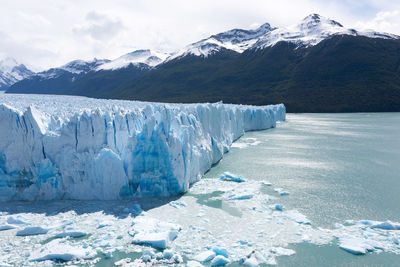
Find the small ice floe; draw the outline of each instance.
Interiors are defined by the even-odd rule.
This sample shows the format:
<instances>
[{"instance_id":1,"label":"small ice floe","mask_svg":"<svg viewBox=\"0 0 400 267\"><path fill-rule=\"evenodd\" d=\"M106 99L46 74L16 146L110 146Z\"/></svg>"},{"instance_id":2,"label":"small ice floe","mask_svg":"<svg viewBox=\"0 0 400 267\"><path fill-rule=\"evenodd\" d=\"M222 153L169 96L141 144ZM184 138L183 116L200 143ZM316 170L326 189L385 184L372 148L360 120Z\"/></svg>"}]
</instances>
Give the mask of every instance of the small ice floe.
<instances>
[{"instance_id":1,"label":"small ice floe","mask_svg":"<svg viewBox=\"0 0 400 267\"><path fill-rule=\"evenodd\" d=\"M0 225L0 231L7 231L5 230L15 229L15 227L11 225L7 224L3 224L5 225Z\"/></svg>"},{"instance_id":2,"label":"small ice floe","mask_svg":"<svg viewBox=\"0 0 400 267\"><path fill-rule=\"evenodd\" d=\"M286 192L283 188L276 188L273 190L282 196L286 196L290 194L287 190Z\"/></svg>"},{"instance_id":3,"label":"small ice floe","mask_svg":"<svg viewBox=\"0 0 400 267\"><path fill-rule=\"evenodd\" d=\"M255 138L243 138L237 142L233 143L231 147L242 148L246 148L250 146L256 146L262 143Z\"/></svg>"},{"instance_id":4,"label":"small ice floe","mask_svg":"<svg viewBox=\"0 0 400 267\"><path fill-rule=\"evenodd\" d=\"M221 255L217 255L211 262L211 265L209 265L213 267L216 266L224 266L230 263L230 260L227 258Z\"/></svg>"},{"instance_id":5,"label":"small ice floe","mask_svg":"<svg viewBox=\"0 0 400 267\"><path fill-rule=\"evenodd\" d=\"M138 259L137 259L133 262L126 262L126 260L123 262L119 263L118 262L119 266L130 267L147 266L160 265L164 265L179 264L183 262L183 259L179 254L175 253L171 250L166 250L165 249L163 253L160 252L156 253L150 249L144 249L142 252L142 256Z\"/></svg>"},{"instance_id":6,"label":"small ice floe","mask_svg":"<svg viewBox=\"0 0 400 267\"><path fill-rule=\"evenodd\" d=\"M216 253L214 254L218 255L216 256L221 255L227 258L229 257L228 252L226 249L217 247L215 247L211 249L213 250L212 251Z\"/></svg>"},{"instance_id":7,"label":"small ice floe","mask_svg":"<svg viewBox=\"0 0 400 267\"><path fill-rule=\"evenodd\" d=\"M172 250L167 249L165 250L164 250L162 255L164 259L167 259L168 260L172 258L174 254Z\"/></svg>"},{"instance_id":8,"label":"small ice floe","mask_svg":"<svg viewBox=\"0 0 400 267\"><path fill-rule=\"evenodd\" d=\"M26 222L25 223L24 218L23 218L19 216L16 218L15 218L11 216L7 218L7 222L8 224L19 225L25 225L30 224Z\"/></svg>"},{"instance_id":9,"label":"small ice floe","mask_svg":"<svg viewBox=\"0 0 400 267\"><path fill-rule=\"evenodd\" d=\"M267 181L262 181L259 183L265 186L272 186L272 183L271 183Z\"/></svg>"},{"instance_id":10,"label":"small ice floe","mask_svg":"<svg viewBox=\"0 0 400 267\"><path fill-rule=\"evenodd\" d=\"M113 224L113 222L111 221L100 221L97 227L97 229L100 229L105 227L112 226Z\"/></svg>"},{"instance_id":11,"label":"small ice floe","mask_svg":"<svg viewBox=\"0 0 400 267\"><path fill-rule=\"evenodd\" d=\"M259 265L267 262L267 261L263 255L257 251L252 251L247 257L243 258L239 261L239 263L245 266L254 267L259 266Z\"/></svg>"},{"instance_id":12,"label":"small ice floe","mask_svg":"<svg viewBox=\"0 0 400 267\"><path fill-rule=\"evenodd\" d=\"M188 205L185 202L181 201L172 201L168 204L171 206L178 209L186 207Z\"/></svg>"},{"instance_id":13,"label":"small ice floe","mask_svg":"<svg viewBox=\"0 0 400 267\"><path fill-rule=\"evenodd\" d=\"M348 252L355 255L362 255L374 250L374 247L370 244L369 244L367 240L360 238L359 238L352 236L346 236L339 238L339 247Z\"/></svg>"},{"instance_id":14,"label":"small ice floe","mask_svg":"<svg viewBox=\"0 0 400 267\"><path fill-rule=\"evenodd\" d=\"M163 249L167 248L172 241L175 240L181 228L179 225L170 223L162 222L152 218L142 216L138 216L133 221L133 229L129 232L133 237L132 243L140 245L150 246L159 249Z\"/></svg>"},{"instance_id":15,"label":"small ice floe","mask_svg":"<svg viewBox=\"0 0 400 267\"><path fill-rule=\"evenodd\" d=\"M211 261L216 255L216 253L215 252L211 250L207 250L207 251L202 252L194 257L194 260L198 261L203 263Z\"/></svg>"},{"instance_id":16,"label":"small ice floe","mask_svg":"<svg viewBox=\"0 0 400 267\"><path fill-rule=\"evenodd\" d=\"M400 230L400 224L391 222L392 221L388 221L384 222L379 222L373 223L370 227L373 229L393 230Z\"/></svg>"},{"instance_id":17,"label":"small ice floe","mask_svg":"<svg viewBox=\"0 0 400 267\"><path fill-rule=\"evenodd\" d=\"M27 227L22 230L18 231L16 234L18 236L26 236L39 235L48 234L46 233L50 230L40 227Z\"/></svg>"},{"instance_id":18,"label":"small ice floe","mask_svg":"<svg viewBox=\"0 0 400 267\"><path fill-rule=\"evenodd\" d=\"M131 258L125 258L120 260L115 262L114 265L117 266L128 266L131 261Z\"/></svg>"},{"instance_id":19,"label":"small ice floe","mask_svg":"<svg viewBox=\"0 0 400 267\"><path fill-rule=\"evenodd\" d=\"M251 199L255 196L253 194L249 194L237 195L233 194L229 196L229 200L246 200Z\"/></svg>"},{"instance_id":20,"label":"small ice floe","mask_svg":"<svg viewBox=\"0 0 400 267\"><path fill-rule=\"evenodd\" d=\"M86 233L78 231L66 231L55 235L56 238L63 238L67 237L78 238L86 236Z\"/></svg>"},{"instance_id":21,"label":"small ice floe","mask_svg":"<svg viewBox=\"0 0 400 267\"><path fill-rule=\"evenodd\" d=\"M296 252L294 250L281 247L271 247L269 251L277 256L290 256L295 254Z\"/></svg>"},{"instance_id":22,"label":"small ice floe","mask_svg":"<svg viewBox=\"0 0 400 267\"><path fill-rule=\"evenodd\" d=\"M223 175L220 176L220 179L224 181L230 181L240 183L247 181L241 177L241 176L233 174L229 172L224 172Z\"/></svg>"},{"instance_id":23,"label":"small ice floe","mask_svg":"<svg viewBox=\"0 0 400 267\"><path fill-rule=\"evenodd\" d=\"M275 204L274 206L273 204L273 209L277 210L278 211L283 211L285 209L283 205L279 204Z\"/></svg>"},{"instance_id":24,"label":"small ice floe","mask_svg":"<svg viewBox=\"0 0 400 267\"><path fill-rule=\"evenodd\" d=\"M61 240L57 239L48 243L41 248L37 250L32 252L29 257L29 261L44 261L48 260L57 261L67 261L83 259L89 259L95 257L97 253L94 249L85 244L81 245L73 245L65 240Z\"/></svg>"},{"instance_id":25,"label":"small ice floe","mask_svg":"<svg viewBox=\"0 0 400 267\"><path fill-rule=\"evenodd\" d=\"M290 210L285 213L286 217L293 221L297 222L299 224L310 225L311 223L309 219L304 215L299 212L300 211L294 210Z\"/></svg>"}]
</instances>

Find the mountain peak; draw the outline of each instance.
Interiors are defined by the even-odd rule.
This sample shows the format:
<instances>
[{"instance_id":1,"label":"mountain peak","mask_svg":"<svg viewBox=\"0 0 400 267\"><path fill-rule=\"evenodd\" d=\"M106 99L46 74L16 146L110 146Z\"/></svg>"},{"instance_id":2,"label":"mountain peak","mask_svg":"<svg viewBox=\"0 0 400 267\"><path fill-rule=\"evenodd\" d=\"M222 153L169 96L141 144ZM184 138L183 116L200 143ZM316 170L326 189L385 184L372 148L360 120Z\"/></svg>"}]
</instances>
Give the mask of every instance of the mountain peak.
<instances>
[{"instance_id":1,"label":"mountain peak","mask_svg":"<svg viewBox=\"0 0 400 267\"><path fill-rule=\"evenodd\" d=\"M13 68L18 66L20 65L15 59L10 57L7 57L2 60L0 60L0 71L3 72L11 72Z\"/></svg>"},{"instance_id":2,"label":"mountain peak","mask_svg":"<svg viewBox=\"0 0 400 267\"><path fill-rule=\"evenodd\" d=\"M132 64L135 65L140 65L144 66L144 64L150 67L154 67L159 64L165 61L171 54L151 50L149 49L139 49L126 54L118 58L99 66L98 66L97 70L114 70L127 67Z\"/></svg>"},{"instance_id":3,"label":"mountain peak","mask_svg":"<svg viewBox=\"0 0 400 267\"><path fill-rule=\"evenodd\" d=\"M32 75L34 73L33 72L26 68L23 64L19 64L15 59L10 57L7 57L2 60L0 60L0 90L5 90L13 84L18 81L28 77Z\"/></svg>"},{"instance_id":4,"label":"mountain peak","mask_svg":"<svg viewBox=\"0 0 400 267\"><path fill-rule=\"evenodd\" d=\"M326 17L324 17L318 14L314 13L309 15L302 20L300 24L300 27L304 29L305 28L313 28L321 26L321 25L338 27L343 28L343 25L340 23L334 20L332 20Z\"/></svg>"}]
</instances>

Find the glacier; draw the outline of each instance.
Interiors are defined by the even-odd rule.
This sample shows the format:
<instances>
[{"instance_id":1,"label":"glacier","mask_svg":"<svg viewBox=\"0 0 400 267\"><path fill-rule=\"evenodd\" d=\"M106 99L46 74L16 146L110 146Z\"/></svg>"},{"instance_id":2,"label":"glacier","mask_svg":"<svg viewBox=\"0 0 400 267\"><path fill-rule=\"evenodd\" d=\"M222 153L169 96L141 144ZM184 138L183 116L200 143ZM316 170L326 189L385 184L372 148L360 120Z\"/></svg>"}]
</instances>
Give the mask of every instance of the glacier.
<instances>
[{"instance_id":1,"label":"glacier","mask_svg":"<svg viewBox=\"0 0 400 267\"><path fill-rule=\"evenodd\" d=\"M260 130L276 127L276 121L284 121L286 114L284 105L254 106L237 105L218 103L194 104L170 104L115 100L104 100L81 97L1 94L0 99L0 201L21 200L42 200L65 199L90 200L113 200L160 196L171 196L186 192L193 183L197 182L212 165L218 162L236 139L243 135L245 131Z\"/></svg>"}]
</instances>

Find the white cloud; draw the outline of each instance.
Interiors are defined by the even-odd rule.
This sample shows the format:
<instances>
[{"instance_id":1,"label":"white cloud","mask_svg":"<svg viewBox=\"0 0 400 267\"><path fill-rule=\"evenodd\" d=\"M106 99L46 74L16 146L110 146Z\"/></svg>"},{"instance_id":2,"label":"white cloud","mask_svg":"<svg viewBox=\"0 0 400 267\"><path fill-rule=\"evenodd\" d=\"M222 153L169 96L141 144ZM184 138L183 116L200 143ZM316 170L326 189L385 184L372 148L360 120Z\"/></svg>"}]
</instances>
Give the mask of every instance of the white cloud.
<instances>
[{"instance_id":1,"label":"white cloud","mask_svg":"<svg viewBox=\"0 0 400 267\"><path fill-rule=\"evenodd\" d=\"M0 30L7 38L0 37L0 54L14 57L20 61L43 68L58 66L74 59L90 60L94 57L111 59L136 49L145 48L172 51L213 34L234 28L252 28L268 21L272 26L286 26L294 23L311 13L317 13L335 19L349 27L358 25L384 31L399 33L398 21L393 14L380 20L374 15L385 10L400 10L400 6L389 0L368 0L364 1L344 0L325 1L321 0L251 0L243 1L221 0L184 1L178 0L88 0L84 1L72 0L43 0L39 1L23 0L3 0L0 12Z\"/></svg>"},{"instance_id":2,"label":"white cloud","mask_svg":"<svg viewBox=\"0 0 400 267\"><path fill-rule=\"evenodd\" d=\"M94 11L90 11L86 16L86 22L82 25L78 25L73 28L73 32L77 34L86 34L93 38L94 40L98 40L103 41L115 37L123 28L122 22L118 19L111 18L107 15L98 13Z\"/></svg>"},{"instance_id":3,"label":"white cloud","mask_svg":"<svg viewBox=\"0 0 400 267\"><path fill-rule=\"evenodd\" d=\"M400 34L400 11L398 10L394 10L390 11L384 11L378 12L374 18L372 20L368 21L360 21L356 23L356 27L363 30L376 30L376 31L392 33Z\"/></svg>"}]
</instances>

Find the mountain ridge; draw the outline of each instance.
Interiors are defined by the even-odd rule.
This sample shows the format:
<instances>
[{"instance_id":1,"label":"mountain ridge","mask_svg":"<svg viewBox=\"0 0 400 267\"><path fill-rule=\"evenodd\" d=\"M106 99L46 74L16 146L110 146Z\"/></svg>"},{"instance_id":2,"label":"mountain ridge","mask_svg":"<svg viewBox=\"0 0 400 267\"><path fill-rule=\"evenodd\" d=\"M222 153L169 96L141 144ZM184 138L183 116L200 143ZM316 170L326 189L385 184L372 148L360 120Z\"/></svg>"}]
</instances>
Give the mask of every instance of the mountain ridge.
<instances>
[{"instance_id":1,"label":"mountain ridge","mask_svg":"<svg viewBox=\"0 0 400 267\"><path fill-rule=\"evenodd\" d=\"M7 92L12 93L33 93L81 95L93 97L168 102L216 102L221 100L225 102L261 105L277 103L285 103L289 112L337 112L382 111L400 111L400 38L395 35L373 32L359 32L353 29L347 29L339 22L313 14L303 19L300 24L286 28L275 28L267 23L254 30L235 29L214 35L186 47L181 54L175 53L158 64L149 65L143 62L153 55L150 50L142 50L136 53L145 55L140 62L129 63L120 68L111 69L95 69L83 74L44 81L33 78L23 80L13 85Z\"/></svg>"}]
</instances>

